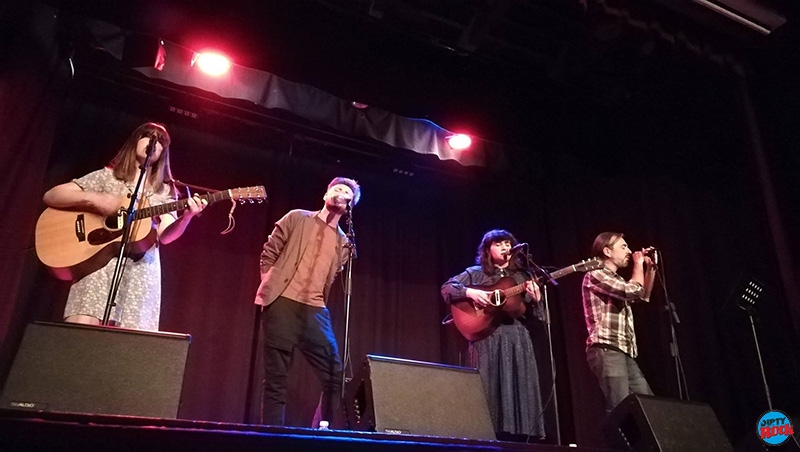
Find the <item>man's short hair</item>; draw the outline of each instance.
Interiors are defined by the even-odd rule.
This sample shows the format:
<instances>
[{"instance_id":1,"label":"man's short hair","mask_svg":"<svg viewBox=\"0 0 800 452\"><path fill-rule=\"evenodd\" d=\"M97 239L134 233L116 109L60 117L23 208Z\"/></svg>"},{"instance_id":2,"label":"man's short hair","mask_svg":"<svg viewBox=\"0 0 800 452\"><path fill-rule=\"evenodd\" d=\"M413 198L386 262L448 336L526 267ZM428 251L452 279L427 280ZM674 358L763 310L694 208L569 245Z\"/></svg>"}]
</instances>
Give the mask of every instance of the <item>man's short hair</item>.
<instances>
[{"instance_id":1,"label":"man's short hair","mask_svg":"<svg viewBox=\"0 0 800 452\"><path fill-rule=\"evenodd\" d=\"M602 232L595 239L591 251L592 258L593 257L605 258L603 251L605 247L612 247L620 239L624 237L624 234L616 232Z\"/></svg>"},{"instance_id":2,"label":"man's short hair","mask_svg":"<svg viewBox=\"0 0 800 452\"><path fill-rule=\"evenodd\" d=\"M349 178L339 177L335 177L329 184L327 188L329 191L331 187L341 184L348 186L353 192L352 206L357 205L360 200L361 196L361 189L358 183L354 180Z\"/></svg>"}]
</instances>

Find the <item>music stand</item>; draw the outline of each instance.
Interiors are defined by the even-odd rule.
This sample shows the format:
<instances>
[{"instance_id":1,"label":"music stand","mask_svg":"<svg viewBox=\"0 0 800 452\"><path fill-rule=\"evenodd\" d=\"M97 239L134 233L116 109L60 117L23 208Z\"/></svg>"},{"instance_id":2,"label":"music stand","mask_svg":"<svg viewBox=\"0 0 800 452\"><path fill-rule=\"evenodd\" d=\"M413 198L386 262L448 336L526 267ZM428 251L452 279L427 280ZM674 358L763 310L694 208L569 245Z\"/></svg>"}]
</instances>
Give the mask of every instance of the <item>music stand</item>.
<instances>
[{"instance_id":1,"label":"music stand","mask_svg":"<svg viewBox=\"0 0 800 452\"><path fill-rule=\"evenodd\" d=\"M754 277L750 277L748 282L742 285L741 288L737 293L736 303L738 307L746 311L749 317L754 340L760 368L762 378L764 386L769 409L773 409L770 392L766 378L762 357L760 350L757 332L755 326L754 318L757 313L755 307L764 290L764 284ZM746 281L743 278L742 282Z\"/></svg>"}]
</instances>

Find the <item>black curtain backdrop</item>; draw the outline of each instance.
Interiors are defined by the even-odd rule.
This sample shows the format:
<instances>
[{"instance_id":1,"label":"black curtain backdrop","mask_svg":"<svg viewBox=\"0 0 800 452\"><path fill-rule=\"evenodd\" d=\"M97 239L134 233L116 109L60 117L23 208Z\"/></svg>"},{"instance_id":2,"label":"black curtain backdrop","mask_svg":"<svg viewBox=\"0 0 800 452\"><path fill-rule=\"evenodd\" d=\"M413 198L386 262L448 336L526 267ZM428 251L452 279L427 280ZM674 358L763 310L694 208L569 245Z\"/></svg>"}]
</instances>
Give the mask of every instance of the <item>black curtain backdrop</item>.
<instances>
[{"instance_id":1,"label":"black curtain backdrop","mask_svg":"<svg viewBox=\"0 0 800 452\"><path fill-rule=\"evenodd\" d=\"M357 373L367 353L456 365L463 364L466 344L452 327L439 324L448 311L439 294L440 284L472 263L479 239L487 229L504 227L529 244L537 264L559 268L585 259L595 234L607 230L623 231L633 247L656 246L662 251L662 275L666 284L657 283L651 304L634 308L643 370L657 395L677 397L677 380L669 346L669 320L663 308L668 297L675 304L681 323L676 328L691 399L711 404L733 442L746 436L767 406L748 319L735 305L733 291L742 278L756 275L772 288L763 299L757 328L775 406L788 410L799 407L797 341L775 271L774 253L770 250L757 186L752 175L731 84L717 79L714 106L693 103L690 88L668 95L685 116L667 118L657 106L624 112L578 113L537 142L536 151L518 151L489 169L477 171L428 160L410 176L397 171L398 165L414 168L419 155L382 156L330 146L196 105L197 119L169 112L176 100L191 107L192 96L165 98L79 72L73 80L53 38L25 40L36 27L18 26L16 39L3 41L5 55L26 54L2 72L0 126L2 149L2 280L0 377L5 377L26 323L36 320L59 321L69 286L51 278L34 257L33 230L45 189L105 165L135 126L150 119L166 123L171 133L173 171L179 181L219 189L264 184L270 201L236 207L236 229L226 236L218 233L227 227L228 202L209 207L178 242L162 247L163 299L161 330L193 335L180 413L182 418L253 424L258 420L261 375L258 345L258 311L254 303L260 249L274 222L292 208L318 209L328 181L337 175L358 179L363 188L363 200L353 212L359 256L354 266L351 317L352 370ZM569 275L548 290L552 316L558 402L564 442L601 446L602 397L584 358L585 329L580 294L581 275ZM292 372L287 420L290 425L309 426L320 393L318 384L301 357ZM543 324L533 330L545 400L550 396L550 368ZM341 347L344 327L343 293L339 278L330 305ZM730 158L710 163L702 151L710 147L729 149ZM549 436L555 440L552 404L546 415ZM630 158L607 157L616 149L630 149ZM32 9L18 5L18 17L36 17Z\"/></svg>"}]
</instances>

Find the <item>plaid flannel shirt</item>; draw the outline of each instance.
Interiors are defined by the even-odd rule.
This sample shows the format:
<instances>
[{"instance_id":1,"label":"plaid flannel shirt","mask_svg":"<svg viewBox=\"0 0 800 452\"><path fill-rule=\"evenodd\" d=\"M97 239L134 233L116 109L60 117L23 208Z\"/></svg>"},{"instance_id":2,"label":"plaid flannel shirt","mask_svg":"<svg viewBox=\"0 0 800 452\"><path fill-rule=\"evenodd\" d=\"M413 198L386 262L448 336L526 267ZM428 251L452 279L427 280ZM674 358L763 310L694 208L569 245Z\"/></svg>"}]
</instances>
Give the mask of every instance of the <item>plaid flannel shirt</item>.
<instances>
[{"instance_id":1,"label":"plaid flannel shirt","mask_svg":"<svg viewBox=\"0 0 800 452\"><path fill-rule=\"evenodd\" d=\"M644 287L637 282L625 280L615 272L606 268L587 273L584 277L582 287L582 295L586 325L588 333L587 348L595 344L610 345L620 350L633 358L637 357L638 353L631 303L641 300L644 293Z\"/></svg>"}]
</instances>

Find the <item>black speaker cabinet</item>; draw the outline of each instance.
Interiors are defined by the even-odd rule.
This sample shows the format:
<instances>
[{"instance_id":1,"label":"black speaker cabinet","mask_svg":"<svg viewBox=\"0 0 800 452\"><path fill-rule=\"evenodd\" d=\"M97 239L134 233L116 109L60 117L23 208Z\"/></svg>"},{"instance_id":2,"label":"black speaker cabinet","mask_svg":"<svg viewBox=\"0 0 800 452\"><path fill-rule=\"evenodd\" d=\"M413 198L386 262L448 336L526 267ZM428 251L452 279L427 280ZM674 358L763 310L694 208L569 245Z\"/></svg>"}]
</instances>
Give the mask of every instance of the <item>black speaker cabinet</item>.
<instances>
[{"instance_id":1,"label":"black speaker cabinet","mask_svg":"<svg viewBox=\"0 0 800 452\"><path fill-rule=\"evenodd\" d=\"M610 446L617 450L676 452L685 452L694 451L703 452L732 451L733 449L712 408L707 404L631 394L612 411L603 423L603 430Z\"/></svg>"},{"instance_id":2,"label":"black speaker cabinet","mask_svg":"<svg viewBox=\"0 0 800 452\"><path fill-rule=\"evenodd\" d=\"M0 408L97 414L129 415L162 418L177 418L186 360L191 337L185 334L151 332L60 323L37 322L28 325L0 397Z\"/></svg>"},{"instance_id":3,"label":"black speaker cabinet","mask_svg":"<svg viewBox=\"0 0 800 452\"><path fill-rule=\"evenodd\" d=\"M451 366L372 355L367 355L361 374L348 384L345 400L345 407L350 428L356 430L406 434L494 440L495 435L479 373L476 369Z\"/></svg>"}]
</instances>

